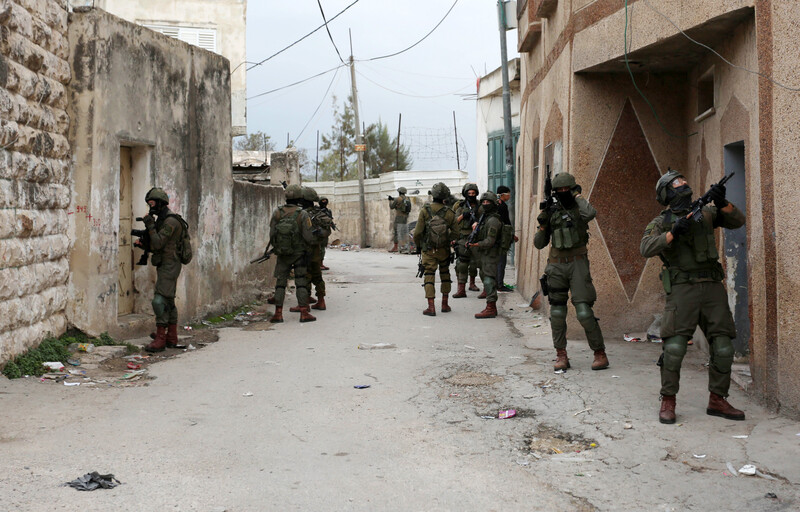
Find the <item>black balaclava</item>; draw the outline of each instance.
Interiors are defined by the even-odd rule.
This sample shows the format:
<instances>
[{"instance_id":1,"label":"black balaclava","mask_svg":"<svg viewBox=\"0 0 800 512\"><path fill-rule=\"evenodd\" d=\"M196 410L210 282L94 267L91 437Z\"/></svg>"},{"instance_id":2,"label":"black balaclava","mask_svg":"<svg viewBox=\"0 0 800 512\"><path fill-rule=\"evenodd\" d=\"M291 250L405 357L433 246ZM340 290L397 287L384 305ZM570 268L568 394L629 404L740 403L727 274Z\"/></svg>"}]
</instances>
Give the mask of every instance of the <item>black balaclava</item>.
<instances>
[{"instance_id":1,"label":"black balaclava","mask_svg":"<svg viewBox=\"0 0 800 512\"><path fill-rule=\"evenodd\" d=\"M478 202L478 198L477 193L475 196L471 196L469 193L469 191L467 191L467 201L473 205L477 204Z\"/></svg>"},{"instance_id":2,"label":"black balaclava","mask_svg":"<svg viewBox=\"0 0 800 512\"><path fill-rule=\"evenodd\" d=\"M152 216L161 216L166 210L168 205L162 201L158 200L155 200L156 205L150 208L148 213Z\"/></svg>"},{"instance_id":3,"label":"black balaclava","mask_svg":"<svg viewBox=\"0 0 800 512\"><path fill-rule=\"evenodd\" d=\"M484 212L488 214L493 213L497 210L497 204L491 201L486 201L488 202L482 202L481 204L481 208L482 206Z\"/></svg>"},{"instance_id":4,"label":"black balaclava","mask_svg":"<svg viewBox=\"0 0 800 512\"><path fill-rule=\"evenodd\" d=\"M569 190L562 192L556 192L557 197L562 206L566 209L571 209L575 207L576 203L575 199L571 190Z\"/></svg>"},{"instance_id":5,"label":"black balaclava","mask_svg":"<svg viewBox=\"0 0 800 512\"><path fill-rule=\"evenodd\" d=\"M674 212L679 212L688 210L690 208L692 201L692 190L687 183L678 187L669 189L668 194L669 207Z\"/></svg>"},{"instance_id":6,"label":"black balaclava","mask_svg":"<svg viewBox=\"0 0 800 512\"><path fill-rule=\"evenodd\" d=\"M328 204L328 201L327 200L323 200L319 201L320 208L327 208Z\"/></svg>"},{"instance_id":7,"label":"black balaclava","mask_svg":"<svg viewBox=\"0 0 800 512\"><path fill-rule=\"evenodd\" d=\"M302 198L295 198L291 199L286 199L286 203L289 204L294 205L301 206L304 204Z\"/></svg>"}]
</instances>

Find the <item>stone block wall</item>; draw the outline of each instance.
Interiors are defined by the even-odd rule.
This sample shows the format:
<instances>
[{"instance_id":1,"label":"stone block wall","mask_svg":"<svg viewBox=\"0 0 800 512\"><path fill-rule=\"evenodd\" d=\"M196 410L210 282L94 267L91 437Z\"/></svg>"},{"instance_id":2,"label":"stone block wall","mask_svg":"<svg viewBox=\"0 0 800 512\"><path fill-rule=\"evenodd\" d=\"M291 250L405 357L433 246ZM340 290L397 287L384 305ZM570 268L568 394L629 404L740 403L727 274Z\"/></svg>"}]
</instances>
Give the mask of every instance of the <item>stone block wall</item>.
<instances>
[{"instance_id":1,"label":"stone block wall","mask_svg":"<svg viewBox=\"0 0 800 512\"><path fill-rule=\"evenodd\" d=\"M66 85L70 81L69 45L66 37L68 10L67 0L0 0L0 365L13 356L38 343L49 333L60 335L66 328L67 281L69 274L68 254L70 246L68 235L71 172Z\"/></svg>"}]
</instances>

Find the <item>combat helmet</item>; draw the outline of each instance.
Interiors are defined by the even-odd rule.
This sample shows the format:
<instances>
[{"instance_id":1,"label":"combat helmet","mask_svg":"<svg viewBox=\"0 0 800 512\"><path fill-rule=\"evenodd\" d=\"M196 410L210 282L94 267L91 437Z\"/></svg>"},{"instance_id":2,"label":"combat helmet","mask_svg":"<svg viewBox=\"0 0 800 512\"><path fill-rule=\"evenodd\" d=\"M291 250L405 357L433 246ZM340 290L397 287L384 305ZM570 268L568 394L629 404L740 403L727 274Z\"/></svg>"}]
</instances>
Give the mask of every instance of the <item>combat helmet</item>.
<instances>
[{"instance_id":1,"label":"combat helmet","mask_svg":"<svg viewBox=\"0 0 800 512\"><path fill-rule=\"evenodd\" d=\"M302 187L303 199L310 202L315 202L319 200L318 194L313 188L309 187Z\"/></svg>"},{"instance_id":2,"label":"combat helmet","mask_svg":"<svg viewBox=\"0 0 800 512\"><path fill-rule=\"evenodd\" d=\"M557 174L552 178L552 185L553 189L557 189L567 187L570 189L574 188L577 184L575 178L572 174L565 172Z\"/></svg>"},{"instance_id":3,"label":"combat helmet","mask_svg":"<svg viewBox=\"0 0 800 512\"><path fill-rule=\"evenodd\" d=\"M397 190L398 194L402 195L406 195L407 193L407 191L406 187L399 187Z\"/></svg>"},{"instance_id":4,"label":"combat helmet","mask_svg":"<svg viewBox=\"0 0 800 512\"><path fill-rule=\"evenodd\" d=\"M285 196L286 200L294 200L303 198L303 191L302 187L298 184L293 184L286 187L285 192Z\"/></svg>"},{"instance_id":5,"label":"combat helmet","mask_svg":"<svg viewBox=\"0 0 800 512\"><path fill-rule=\"evenodd\" d=\"M491 203L496 205L498 203L498 199L496 194L495 193L490 191L486 191L481 195L480 200L481 204L484 201L490 201Z\"/></svg>"},{"instance_id":6,"label":"combat helmet","mask_svg":"<svg viewBox=\"0 0 800 512\"><path fill-rule=\"evenodd\" d=\"M165 204L169 204L169 195L161 188L155 187L150 189L147 193L145 197L145 201L147 202L151 200L159 201Z\"/></svg>"},{"instance_id":7,"label":"combat helmet","mask_svg":"<svg viewBox=\"0 0 800 512\"><path fill-rule=\"evenodd\" d=\"M656 193L658 202L665 206L669 204L669 195L670 185L677 177L684 177L678 170L669 169L668 172L661 176L657 182L656 187Z\"/></svg>"},{"instance_id":8,"label":"combat helmet","mask_svg":"<svg viewBox=\"0 0 800 512\"><path fill-rule=\"evenodd\" d=\"M434 184L431 190L431 194L434 200L442 201L447 198L450 194L450 190L443 182L439 182Z\"/></svg>"},{"instance_id":9,"label":"combat helmet","mask_svg":"<svg viewBox=\"0 0 800 512\"><path fill-rule=\"evenodd\" d=\"M466 183L462 188L462 196L466 197L467 195L467 191L472 190L479 194L479 190L477 184L473 183Z\"/></svg>"}]
</instances>

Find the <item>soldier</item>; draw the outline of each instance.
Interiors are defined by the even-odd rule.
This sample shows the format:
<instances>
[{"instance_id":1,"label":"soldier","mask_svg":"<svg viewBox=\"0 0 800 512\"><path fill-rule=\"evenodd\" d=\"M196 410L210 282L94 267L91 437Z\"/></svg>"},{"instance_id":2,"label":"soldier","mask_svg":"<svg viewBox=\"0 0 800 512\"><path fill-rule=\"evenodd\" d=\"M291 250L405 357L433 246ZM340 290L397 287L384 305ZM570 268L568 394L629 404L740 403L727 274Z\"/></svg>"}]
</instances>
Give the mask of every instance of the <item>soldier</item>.
<instances>
[{"instance_id":1,"label":"soldier","mask_svg":"<svg viewBox=\"0 0 800 512\"><path fill-rule=\"evenodd\" d=\"M292 184L285 189L286 204L278 208L273 212L270 222L270 236L268 247L271 245L277 258L274 274L277 280L274 294L275 312L270 321L274 323L284 322L282 314L286 287L290 272L294 270L296 293L301 315L300 322L307 322L317 320L309 312L309 296L307 270L309 249L316 241L312 232L312 223L308 213L302 210L303 191L300 185Z\"/></svg>"},{"instance_id":2,"label":"soldier","mask_svg":"<svg viewBox=\"0 0 800 512\"><path fill-rule=\"evenodd\" d=\"M580 194L580 188L571 174L564 172L553 177L552 186L557 200L554 206L551 202L537 217L539 226L534 238L534 246L540 250L550 244L548 264L545 270L546 283L549 290L550 318L553 340L557 355L554 371L567 370L570 366L566 350L567 310L567 300L570 294L578 319L585 331L590 348L595 352L591 370L601 370L609 367L602 333L592 308L596 298L596 291L592 283L588 258L587 244L589 239L588 224L596 215L596 210Z\"/></svg>"},{"instance_id":3,"label":"soldier","mask_svg":"<svg viewBox=\"0 0 800 512\"><path fill-rule=\"evenodd\" d=\"M450 249L457 229L454 212L442 203L450 194L449 188L442 182L434 184L431 192L433 201L430 205L425 205L420 211L417 223L413 235L417 251L422 254L422 264L424 268L424 286L428 307L422 313L428 316L436 316L435 305L435 274L438 266L441 283L442 302L441 309L442 313L452 311L448 304L448 299L451 288L451 281L449 269L451 254Z\"/></svg>"},{"instance_id":4,"label":"soldier","mask_svg":"<svg viewBox=\"0 0 800 512\"><path fill-rule=\"evenodd\" d=\"M149 248L152 252L151 263L158 269L152 306L156 319L157 330L154 340L144 348L149 352L161 352L167 347L174 348L178 343L177 331L178 313L175 303L176 287L182 266L178 251L185 227L184 222L168 208L169 198L162 188L153 188L147 192L145 199L149 207L149 213L142 219L150 238Z\"/></svg>"},{"instance_id":5,"label":"soldier","mask_svg":"<svg viewBox=\"0 0 800 512\"><path fill-rule=\"evenodd\" d=\"M328 207L329 201L327 197L321 197L319 200L319 207L322 212L330 218L331 225L332 229L336 229L332 212ZM331 270L324 263L325 254L328 241L327 239L324 246L322 246L322 258L320 266L321 270Z\"/></svg>"},{"instance_id":6,"label":"soldier","mask_svg":"<svg viewBox=\"0 0 800 512\"><path fill-rule=\"evenodd\" d=\"M478 186L473 183L466 183L462 189L463 199L455 204L453 208L457 217L459 239L456 245L457 262L455 267L458 285L457 291L452 298L462 298L467 296L466 292L467 278L469 276L469 291L480 291L474 282L478 273L479 257L476 251L467 247L467 240L472 232L474 224L479 220Z\"/></svg>"},{"instance_id":7,"label":"soldier","mask_svg":"<svg viewBox=\"0 0 800 512\"><path fill-rule=\"evenodd\" d=\"M511 244L519 240L515 234L508 207L508 202L511 196L511 191L509 187L502 185L497 188L498 206L498 213L503 223L503 236L500 253L497 266L497 288L499 292L509 292L514 290L504 283L505 270L507 263L507 257Z\"/></svg>"},{"instance_id":8,"label":"soldier","mask_svg":"<svg viewBox=\"0 0 800 512\"><path fill-rule=\"evenodd\" d=\"M388 196L390 203L390 209L395 211L393 223L393 237L394 245L388 252L398 252L398 244L400 244L400 253L408 253L409 236L408 231L408 215L411 210L411 202L406 196L407 190L404 186L397 189L399 196L395 198Z\"/></svg>"},{"instance_id":9,"label":"soldier","mask_svg":"<svg viewBox=\"0 0 800 512\"><path fill-rule=\"evenodd\" d=\"M675 409L682 360L687 350L687 344L699 324L709 341L708 389L710 393L706 414L733 420L745 420L745 414L727 402L734 351L731 339L736 337L735 326L728 303L728 296L722 282L724 275L716 245L715 228L737 229L745 224L745 218L742 212L726 199L725 185L714 184L708 192L715 206L703 206L701 219L698 223L689 219L692 191L685 179L678 171L670 170L658 180L656 187L657 201L668 207L646 227L640 246L640 253L647 258L658 255L663 260L662 280L666 293L666 302L661 329L663 341L663 359L661 367L661 402L659 417L661 423L671 424L676 422Z\"/></svg>"},{"instance_id":10,"label":"soldier","mask_svg":"<svg viewBox=\"0 0 800 512\"><path fill-rule=\"evenodd\" d=\"M477 233L476 241L469 244L470 248L476 249L480 259L480 272L486 304L485 309L479 313L475 314L475 318L493 318L497 316L496 302L497 298L496 277L498 262L500 258L500 244L503 226L502 220L497 212L498 200L495 193L488 191L481 196L481 205L483 212L476 227Z\"/></svg>"},{"instance_id":11,"label":"soldier","mask_svg":"<svg viewBox=\"0 0 800 512\"><path fill-rule=\"evenodd\" d=\"M331 220L322 209L315 206L314 202L319 199L316 191L309 187L302 187L303 195L303 209L311 219L314 242L309 246L307 273L307 280L314 286L316 293L316 301L309 297L309 302L313 304L310 309L321 310L326 310L326 304L325 300L326 292L325 284L321 272L321 266L323 250L331 233ZM290 308L290 312L301 312L300 305Z\"/></svg>"}]
</instances>

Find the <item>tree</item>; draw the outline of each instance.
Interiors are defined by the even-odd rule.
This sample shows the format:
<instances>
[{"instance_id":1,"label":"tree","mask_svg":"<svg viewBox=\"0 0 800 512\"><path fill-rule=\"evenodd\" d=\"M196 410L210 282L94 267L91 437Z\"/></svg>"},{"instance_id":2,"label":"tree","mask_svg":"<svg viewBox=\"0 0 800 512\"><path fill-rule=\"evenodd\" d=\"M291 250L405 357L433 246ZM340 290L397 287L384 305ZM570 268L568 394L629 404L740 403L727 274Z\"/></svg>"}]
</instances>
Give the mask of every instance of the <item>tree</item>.
<instances>
[{"instance_id":1,"label":"tree","mask_svg":"<svg viewBox=\"0 0 800 512\"><path fill-rule=\"evenodd\" d=\"M397 148L397 138L392 139L389 134L388 126L379 121L367 127L364 139L367 146L367 150L364 156L367 177L376 177L381 174L397 170L408 170L411 165L408 148L401 144L398 153Z\"/></svg>"},{"instance_id":2,"label":"tree","mask_svg":"<svg viewBox=\"0 0 800 512\"><path fill-rule=\"evenodd\" d=\"M258 131L235 140L233 148L234 150L257 151L264 151L266 145L266 151L275 151L275 144L270 140L270 136Z\"/></svg>"},{"instance_id":3,"label":"tree","mask_svg":"<svg viewBox=\"0 0 800 512\"><path fill-rule=\"evenodd\" d=\"M352 97L349 95L341 111L335 95L332 100L334 121L331 129L331 133L327 135L323 134L320 149L327 152L319 164L321 179L326 180L342 181L352 179L357 179L357 168L354 148L355 142L354 112L352 106Z\"/></svg>"}]
</instances>

